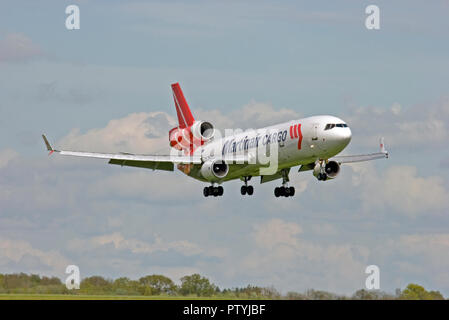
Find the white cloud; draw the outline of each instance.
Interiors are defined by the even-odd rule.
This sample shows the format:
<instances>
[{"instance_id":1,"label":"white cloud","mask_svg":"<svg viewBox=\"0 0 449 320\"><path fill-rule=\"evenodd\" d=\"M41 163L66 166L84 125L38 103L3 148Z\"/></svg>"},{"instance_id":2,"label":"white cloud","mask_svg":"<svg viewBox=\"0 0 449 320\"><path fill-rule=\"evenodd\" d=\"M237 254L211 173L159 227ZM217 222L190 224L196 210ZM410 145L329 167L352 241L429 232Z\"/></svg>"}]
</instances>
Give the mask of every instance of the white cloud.
<instances>
[{"instance_id":1,"label":"white cloud","mask_svg":"<svg viewBox=\"0 0 449 320\"><path fill-rule=\"evenodd\" d=\"M123 172L116 174L111 174L96 181L88 187L90 195L94 197L107 197L114 196L118 198L126 198L131 199L136 198L150 201L165 202L175 199L178 201L192 201L197 200L199 195L202 195L201 191L202 185L198 182L193 181L191 178L171 172L159 172L147 169L133 168L122 168Z\"/></svg>"},{"instance_id":2,"label":"white cloud","mask_svg":"<svg viewBox=\"0 0 449 320\"><path fill-rule=\"evenodd\" d=\"M428 149L429 147L446 146L449 138L449 99L442 99L434 103L422 104L404 108L397 102L393 104L390 108L383 108L372 106L366 106L356 107L351 110L349 114L343 114L342 118L346 120L353 132L353 144L366 147L373 144L380 136L384 136L388 145L398 149L406 147L417 149Z\"/></svg>"},{"instance_id":3,"label":"white cloud","mask_svg":"<svg viewBox=\"0 0 449 320\"><path fill-rule=\"evenodd\" d=\"M449 286L449 274L447 271L449 267L449 233L423 233L421 234L407 234L397 237L391 238L380 244L373 251L373 256L380 261L383 261L383 265L388 266L395 269L395 276L400 279L406 277L414 281L406 280L401 281L417 282L425 285L433 290L440 290ZM405 286L406 282L401 284Z\"/></svg>"},{"instance_id":4,"label":"white cloud","mask_svg":"<svg viewBox=\"0 0 449 320\"><path fill-rule=\"evenodd\" d=\"M106 127L98 129L92 129L85 133L80 133L78 129L74 129L66 136L57 143L62 148L95 151L126 152L131 152L143 154L153 153L162 150L168 150L168 131L177 125L174 119L164 112L154 112L150 113L132 113L123 118L110 120Z\"/></svg>"},{"instance_id":5,"label":"white cloud","mask_svg":"<svg viewBox=\"0 0 449 320\"><path fill-rule=\"evenodd\" d=\"M57 275L62 274L65 270L66 266L70 264L67 259L55 250L45 251L35 248L28 242L21 240L10 239L1 237L0 240L0 266L3 270L10 269L10 266L14 266L14 270L7 270L10 272L36 272L43 273L47 275ZM28 261L31 264L27 264Z\"/></svg>"},{"instance_id":6,"label":"white cloud","mask_svg":"<svg viewBox=\"0 0 449 320\"><path fill-rule=\"evenodd\" d=\"M365 247L359 245L343 244L319 244L299 237L303 229L299 224L278 219L274 219L263 223L255 225L252 238L258 247L251 250L242 260L240 264L235 265L234 272L242 277L247 277L249 282L271 284L275 283L276 287L280 287L284 290L304 290L308 288L323 289L349 293L362 287L364 283L364 270L369 250Z\"/></svg>"},{"instance_id":7,"label":"white cloud","mask_svg":"<svg viewBox=\"0 0 449 320\"><path fill-rule=\"evenodd\" d=\"M296 236L302 232L301 228L298 224L294 223L289 223L285 222L280 219L274 219L262 224L255 226L256 231L254 232L253 236L257 244L263 248L272 249L278 246L285 245L294 247L298 247L298 241Z\"/></svg>"},{"instance_id":8,"label":"white cloud","mask_svg":"<svg viewBox=\"0 0 449 320\"><path fill-rule=\"evenodd\" d=\"M433 176L422 177L417 174L417 168L412 166L392 166L379 172L370 164L351 166L353 173L352 179L353 185L359 188L362 202L364 209L370 211L376 211L381 209L392 210L409 216L438 214L443 210L449 208L448 190L445 189L444 181L441 177Z\"/></svg>"},{"instance_id":9,"label":"white cloud","mask_svg":"<svg viewBox=\"0 0 449 320\"><path fill-rule=\"evenodd\" d=\"M0 151L0 169L6 167L8 164L10 162L18 157L19 155L15 150L11 149L5 149Z\"/></svg>"},{"instance_id":10,"label":"white cloud","mask_svg":"<svg viewBox=\"0 0 449 320\"><path fill-rule=\"evenodd\" d=\"M210 121L216 128L221 130L228 129L247 129L252 128L254 129L300 118L300 114L293 110L285 108L275 108L271 103L257 102L252 99L249 103L224 115L220 110L195 110L196 114L198 114L198 119Z\"/></svg>"},{"instance_id":11,"label":"white cloud","mask_svg":"<svg viewBox=\"0 0 449 320\"><path fill-rule=\"evenodd\" d=\"M150 254L159 251L163 251L174 250L185 255L193 255L202 253L201 248L195 244L185 240L171 241L165 242L159 235L155 235L155 240L153 243L149 243L136 239L126 239L121 233L117 232L116 233L108 234L92 237L86 240L82 239L74 239L70 241L69 248L73 250L96 250L108 245L112 245L117 250L127 250L136 254Z\"/></svg>"},{"instance_id":12,"label":"white cloud","mask_svg":"<svg viewBox=\"0 0 449 320\"><path fill-rule=\"evenodd\" d=\"M26 61L37 56L41 56L42 52L40 48L27 36L21 33L11 33L6 35L3 39L0 39L0 62L10 62L8 61L17 62Z\"/></svg>"}]
</instances>

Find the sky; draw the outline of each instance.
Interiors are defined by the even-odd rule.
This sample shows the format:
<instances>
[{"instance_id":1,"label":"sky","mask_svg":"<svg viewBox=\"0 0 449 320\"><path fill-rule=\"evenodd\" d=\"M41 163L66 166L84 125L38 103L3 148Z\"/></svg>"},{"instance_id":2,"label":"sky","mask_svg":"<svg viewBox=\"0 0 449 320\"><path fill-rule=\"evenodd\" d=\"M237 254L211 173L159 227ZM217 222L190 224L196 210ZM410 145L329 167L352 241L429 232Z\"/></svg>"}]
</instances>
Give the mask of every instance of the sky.
<instances>
[{"instance_id":1,"label":"sky","mask_svg":"<svg viewBox=\"0 0 449 320\"><path fill-rule=\"evenodd\" d=\"M79 265L81 276L101 275L111 278L126 276L133 279L156 272L175 279L191 273L202 273L222 288L251 285L273 286L283 293L311 288L349 294L365 286L365 267L379 265L381 290L391 292L413 282L449 295L449 46L449 1L283 1L86 1L18 1L0 2L0 273L31 272L64 278L67 264ZM179 81L195 118L212 122L218 128L254 128L317 114L331 114L346 120L354 135L344 154L378 151L378 138L384 136L390 159L344 166L336 180L319 182L308 172L290 171L291 184L297 188L295 197L278 199L272 194L279 181L260 185L258 179L250 180L256 189L253 197L240 196L240 181L226 183L224 197L205 199L202 195L203 184L177 172L154 172L149 170L111 166L102 160L49 157L40 136L44 132L55 147L88 151L160 153L169 152L167 132L177 123L169 84ZM80 30L65 29L65 8L73 3L80 7ZM367 30L365 8L372 3L380 7L380 30Z\"/></svg>"}]
</instances>

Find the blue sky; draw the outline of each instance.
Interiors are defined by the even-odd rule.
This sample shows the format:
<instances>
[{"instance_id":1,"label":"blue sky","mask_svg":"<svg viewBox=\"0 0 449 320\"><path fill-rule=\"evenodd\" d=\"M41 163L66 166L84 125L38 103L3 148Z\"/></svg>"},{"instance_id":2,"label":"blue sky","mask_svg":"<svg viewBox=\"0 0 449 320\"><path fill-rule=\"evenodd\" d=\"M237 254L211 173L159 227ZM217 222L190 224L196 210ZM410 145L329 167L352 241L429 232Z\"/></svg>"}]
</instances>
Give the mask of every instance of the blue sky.
<instances>
[{"instance_id":1,"label":"blue sky","mask_svg":"<svg viewBox=\"0 0 449 320\"><path fill-rule=\"evenodd\" d=\"M150 273L163 273L176 279L192 271L204 274L223 287L249 284L272 285L282 291L312 288L348 293L363 287L365 266L376 263L381 269L381 288L390 291L415 281L449 295L448 164L449 77L448 2L376 1L381 13L381 30L369 31L364 27L365 7L373 2L338 1L300 2L244 1L223 3L216 1L41 1L16 1L0 3L0 204L0 272L37 272L62 276L67 263L79 264L82 276L95 274L136 277ZM383 134L391 154L390 160L344 167L338 179L320 184L311 174L291 172L297 195L292 199L273 199L272 190L276 184L257 185L253 198L240 198L238 181L227 184L223 199L203 199L201 193L203 185L178 173L163 173L109 166L98 160L48 158L39 135L44 131L57 146L88 150L150 153L168 149L166 134L176 120L169 84L179 81L195 116L223 127L254 127L315 114L332 114L344 118L353 130L353 140L346 153L369 152L377 147L377 139ZM65 6L78 3L81 13L81 30L65 30Z\"/></svg>"}]
</instances>

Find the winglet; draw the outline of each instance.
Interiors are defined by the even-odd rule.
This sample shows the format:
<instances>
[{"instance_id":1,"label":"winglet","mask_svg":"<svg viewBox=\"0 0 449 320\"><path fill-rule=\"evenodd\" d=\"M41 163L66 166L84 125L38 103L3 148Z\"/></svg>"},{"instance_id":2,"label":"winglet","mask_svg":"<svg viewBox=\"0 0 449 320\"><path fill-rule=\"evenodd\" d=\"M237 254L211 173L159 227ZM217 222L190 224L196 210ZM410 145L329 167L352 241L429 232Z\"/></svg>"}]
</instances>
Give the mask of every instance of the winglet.
<instances>
[{"instance_id":1,"label":"winglet","mask_svg":"<svg viewBox=\"0 0 449 320\"><path fill-rule=\"evenodd\" d=\"M43 133L42 136L42 137L46 146L47 150L49 151L49 155L50 155L55 151L51 146L46 137Z\"/></svg>"},{"instance_id":2,"label":"winglet","mask_svg":"<svg viewBox=\"0 0 449 320\"><path fill-rule=\"evenodd\" d=\"M388 158L388 151L386 151L384 141L384 137L381 137L380 140L380 152L385 154L386 158Z\"/></svg>"}]
</instances>

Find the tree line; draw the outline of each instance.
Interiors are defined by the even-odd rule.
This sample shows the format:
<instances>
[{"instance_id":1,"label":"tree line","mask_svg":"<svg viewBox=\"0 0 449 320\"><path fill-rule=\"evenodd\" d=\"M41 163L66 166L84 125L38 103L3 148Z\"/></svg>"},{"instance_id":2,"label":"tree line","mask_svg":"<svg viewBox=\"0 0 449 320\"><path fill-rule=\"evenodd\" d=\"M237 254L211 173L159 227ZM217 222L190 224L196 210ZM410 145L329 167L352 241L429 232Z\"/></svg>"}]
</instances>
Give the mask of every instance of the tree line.
<instances>
[{"instance_id":1,"label":"tree line","mask_svg":"<svg viewBox=\"0 0 449 320\"><path fill-rule=\"evenodd\" d=\"M148 275L135 280L125 277L118 278L114 280L105 278L101 276L93 276L84 278L81 282L79 290L68 290L63 282L59 278L42 276L35 274L17 273L13 274L0 274L0 294L59 294L82 295L168 296L191 297L216 297L226 299L279 299L302 300L343 300L347 299L360 300L439 300L445 299L439 291L428 291L420 285L411 283L403 290L397 289L394 295L381 291L360 289L350 296L341 295L325 291L311 289L302 293L296 292L289 292L283 295L272 287L261 287L248 285L248 287L221 289L207 278L197 274L187 275L181 278L181 285L177 285L169 278L162 275Z\"/></svg>"}]
</instances>

